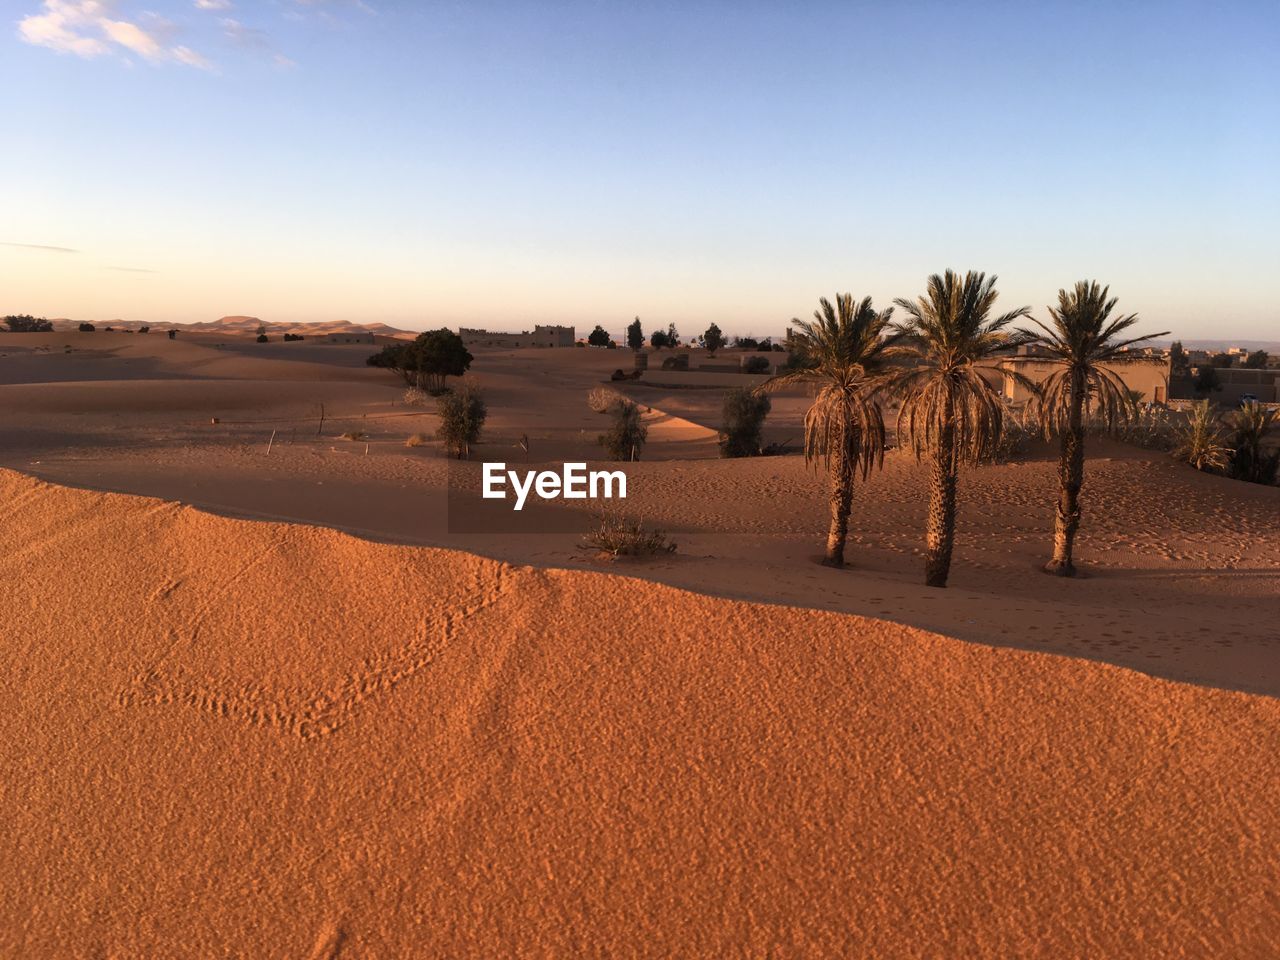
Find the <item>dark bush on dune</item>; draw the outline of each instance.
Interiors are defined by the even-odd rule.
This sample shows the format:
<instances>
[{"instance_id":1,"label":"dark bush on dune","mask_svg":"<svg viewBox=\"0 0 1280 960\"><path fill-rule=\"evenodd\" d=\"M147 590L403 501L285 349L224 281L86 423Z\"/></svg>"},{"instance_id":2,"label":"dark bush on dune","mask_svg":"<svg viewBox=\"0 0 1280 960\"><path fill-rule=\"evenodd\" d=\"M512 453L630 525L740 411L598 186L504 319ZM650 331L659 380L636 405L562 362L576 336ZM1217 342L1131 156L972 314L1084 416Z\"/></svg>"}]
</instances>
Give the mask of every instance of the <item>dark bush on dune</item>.
<instances>
[{"instance_id":1,"label":"dark bush on dune","mask_svg":"<svg viewBox=\"0 0 1280 960\"><path fill-rule=\"evenodd\" d=\"M609 453L612 459L622 461L638 460L647 436L647 427L641 423L639 407L627 399L621 399L609 409L614 419L608 431L598 437L598 441Z\"/></svg>"},{"instance_id":2,"label":"dark bush on dune","mask_svg":"<svg viewBox=\"0 0 1280 960\"><path fill-rule=\"evenodd\" d=\"M460 389L441 395L438 401L438 411L442 422L436 436L444 442L449 454L459 459L469 458L470 447L479 441L487 413L487 408L480 389L465 383Z\"/></svg>"},{"instance_id":3,"label":"dark bush on dune","mask_svg":"<svg viewBox=\"0 0 1280 960\"><path fill-rule=\"evenodd\" d=\"M769 397L739 387L725 393L722 412L722 425L719 432L719 444L721 456L725 458L755 457L761 453L763 423L771 408Z\"/></svg>"},{"instance_id":4,"label":"dark bush on dune","mask_svg":"<svg viewBox=\"0 0 1280 960\"><path fill-rule=\"evenodd\" d=\"M459 336L446 328L423 332L412 342L389 344L366 361L369 366L390 370L402 377L407 386L423 389L435 396L444 393L446 377L464 375L474 359Z\"/></svg>"},{"instance_id":5,"label":"dark bush on dune","mask_svg":"<svg viewBox=\"0 0 1280 960\"><path fill-rule=\"evenodd\" d=\"M11 333L40 333L51 332L53 328L52 322L44 318L37 318L31 315L8 315L2 321Z\"/></svg>"}]
</instances>

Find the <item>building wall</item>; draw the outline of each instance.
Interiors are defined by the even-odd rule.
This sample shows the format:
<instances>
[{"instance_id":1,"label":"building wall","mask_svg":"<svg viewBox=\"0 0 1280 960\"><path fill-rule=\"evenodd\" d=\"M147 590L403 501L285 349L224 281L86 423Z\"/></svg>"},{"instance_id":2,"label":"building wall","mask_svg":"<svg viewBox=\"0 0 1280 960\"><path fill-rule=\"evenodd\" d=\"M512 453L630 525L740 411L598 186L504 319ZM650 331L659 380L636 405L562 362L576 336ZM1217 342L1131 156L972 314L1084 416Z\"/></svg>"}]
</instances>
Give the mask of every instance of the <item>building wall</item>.
<instances>
[{"instance_id":1,"label":"building wall","mask_svg":"<svg viewBox=\"0 0 1280 960\"><path fill-rule=\"evenodd\" d=\"M1261 403L1280 403L1280 370L1232 368L1220 368L1216 371L1223 389L1209 393L1207 398L1218 404L1230 406L1238 405L1243 394L1252 394ZM1193 390L1194 378L1178 382L1175 396L1185 399L1201 399ZM1192 368L1194 374L1198 368Z\"/></svg>"},{"instance_id":2,"label":"building wall","mask_svg":"<svg viewBox=\"0 0 1280 960\"><path fill-rule=\"evenodd\" d=\"M1169 368L1167 359L1156 358L1149 362L1103 366L1119 377L1129 390L1140 392L1143 402L1167 402L1169 398ZM1040 384L1056 369L1055 365L1031 358L1017 357L998 361L1003 377L1002 391L1006 399L1015 404L1025 403L1030 398L1030 390L1011 375L1008 371L1016 371L1034 383Z\"/></svg>"},{"instance_id":3,"label":"building wall","mask_svg":"<svg viewBox=\"0 0 1280 960\"><path fill-rule=\"evenodd\" d=\"M532 332L526 331L519 333L491 332L483 329L471 328L459 328L459 335L467 346L485 346L509 349L571 347L575 345L575 328L555 325L549 326L538 325Z\"/></svg>"}]
</instances>

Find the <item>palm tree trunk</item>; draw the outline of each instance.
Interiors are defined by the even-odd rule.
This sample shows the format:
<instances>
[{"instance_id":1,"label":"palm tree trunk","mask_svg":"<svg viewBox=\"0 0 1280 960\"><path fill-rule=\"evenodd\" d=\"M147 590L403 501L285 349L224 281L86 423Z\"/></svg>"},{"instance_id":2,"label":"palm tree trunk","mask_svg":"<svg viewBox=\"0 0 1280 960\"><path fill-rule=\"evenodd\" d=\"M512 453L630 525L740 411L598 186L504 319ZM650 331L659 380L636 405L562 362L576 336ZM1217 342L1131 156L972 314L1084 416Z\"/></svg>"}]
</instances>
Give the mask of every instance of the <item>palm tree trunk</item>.
<instances>
[{"instance_id":1,"label":"palm tree trunk","mask_svg":"<svg viewBox=\"0 0 1280 960\"><path fill-rule=\"evenodd\" d=\"M1084 457L1083 407L1084 403L1085 379L1082 371L1074 371L1072 376L1070 406L1067 428L1062 434L1059 471L1060 491L1055 514L1054 558L1045 566L1046 572L1061 576L1074 576L1073 546L1080 519L1079 496L1083 485Z\"/></svg>"},{"instance_id":2,"label":"palm tree trunk","mask_svg":"<svg viewBox=\"0 0 1280 960\"><path fill-rule=\"evenodd\" d=\"M957 481L957 466L954 455L954 426L945 426L939 438L932 465L926 541L926 586L946 588L951 560L955 528Z\"/></svg>"},{"instance_id":3,"label":"palm tree trunk","mask_svg":"<svg viewBox=\"0 0 1280 960\"><path fill-rule=\"evenodd\" d=\"M831 519L823 564L834 567L843 567L845 563L844 554L848 528L848 519L851 507L853 475L851 465L846 457L840 457L832 460L830 473L831 491L830 497Z\"/></svg>"}]
</instances>

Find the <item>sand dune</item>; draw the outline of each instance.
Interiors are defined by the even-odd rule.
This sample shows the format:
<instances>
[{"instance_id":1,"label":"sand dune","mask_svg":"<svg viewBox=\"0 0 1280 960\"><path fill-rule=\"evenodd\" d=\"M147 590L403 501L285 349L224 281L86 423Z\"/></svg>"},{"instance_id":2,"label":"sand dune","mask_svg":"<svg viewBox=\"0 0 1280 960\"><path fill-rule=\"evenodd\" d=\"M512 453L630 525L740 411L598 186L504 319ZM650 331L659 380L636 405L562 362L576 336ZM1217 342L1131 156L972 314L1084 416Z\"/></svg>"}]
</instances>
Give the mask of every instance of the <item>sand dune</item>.
<instances>
[{"instance_id":1,"label":"sand dune","mask_svg":"<svg viewBox=\"0 0 1280 960\"><path fill-rule=\"evenodd\" d=\"M374 544L324 529L229 520L157 500L71 490L0 472L0 551L7 558L3 746L0 956L1200 956L1269 957L1280 951L1280 810L1268 800L1280 775L1280 703L1269 698L1171 683L1107 665L972 644L864 617L726 601L610 574L534 570L442 550Z\"/></svg>"},{"instance_id":2,"label":"sand dune","mask_svg":"<svg viewBox=\"0 0 1280 960\"><path fill-rule=\"evenodd\" d=\"M824 485L796 456L721 461L715 443L722 394L690 374L694 390L614 383L644 405L651 432L632 484L627 511L674 533L679 554L634 571L645 578L706 593L874 616L971 640L1093 658L1176 679L1280 696L1280 637L1274 612L1280 600L1280 491L1198 473L1158 453L1093 440L1077 555L1086 576L1068 583L1037 573L1049 547L1056 482L1052 450L1034 449L1017 462L965 471L952 589L940 594L921 585L920 557L926 493L923 470L899 450L855 492L848 571L832 571L813 564L827 522ZM98 334L0 335L0 463L59 482L184 500L228 514L285 519L346 529L374 539L452 547L526 565L583 568L578 533L595 520L588 504L556 534L450 534L445 498L446 469L437 443L406 450L409 434L433 435L438 422L432 407L407 407L397 378L364 365L369 347L188 336L184 338ZM605 418L589 411L585 395L626 359L625 351L578 350L479 351L470 376L484 388L490 416L476 457L512 461L596 460ZM782 441L800 436L804 396L776 395L764 439ZM367 434L368 444L340 440L349 431ZM64 338L72 354L53 350Z\"/></svg>"}]
</instances>

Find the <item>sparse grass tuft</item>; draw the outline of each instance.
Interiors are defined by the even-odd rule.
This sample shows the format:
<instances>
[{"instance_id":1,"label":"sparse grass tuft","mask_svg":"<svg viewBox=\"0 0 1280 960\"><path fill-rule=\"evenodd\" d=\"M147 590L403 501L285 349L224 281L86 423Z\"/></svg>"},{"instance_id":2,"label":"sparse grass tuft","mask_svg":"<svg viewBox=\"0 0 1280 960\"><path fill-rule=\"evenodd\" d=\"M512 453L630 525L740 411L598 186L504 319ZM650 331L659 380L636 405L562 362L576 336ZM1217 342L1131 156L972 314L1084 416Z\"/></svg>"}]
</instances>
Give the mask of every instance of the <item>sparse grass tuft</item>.
<instances>
[{"instance_id":1,"label":"sparse grass tuft","mask_svg":"<svg viewBox=\"0 0 1280 960\"><path fill-rule=\"evenodd\" d=\"M604 414L614 405L624 399L617 392L605 387L596 387L589 391L587 400L589 408L597 414Z\"/></svg>"},{"instance_id":2,"label":"sparse grass tuft","mask_svg":"<svg viewBox=\"0 0 1280 960\"><path fill-rule=\"evenodd\" d=\"M368 436L364 431L356 430L344 432L339 435L339 439L360 442L368 441Z\"/></svg>"},{"instance_id":3,"label":"sparse grass tuft","mask_svg":"<svg viewBox=\"0 0 1280 960\"><path fill-rule=\"evenodd\" d=\"M405 404L411 406L420 406L424 405L431 399L429 394L424 390L417 387L410 387L405 390L402 400Z\"/></svg>"},{"instance_id":4,"label":"sparse grass tuft","mask_svg":"<svg viewBox=\"0 0 1280 960\"><path fill-rule=\"evenodd\" d=\"M604 517L599 528L583 536L583 545L615 558L622 556L635 557L651 557L671 554L676 551L676 546L662 531L645 529L639 521L629 521L615 517Z\"/></svg>"},{"instance_id":5,"label":"sparse grass tuft","mask_svg":"<svg viewBox=\"0 0 1280 960\"><path fill-rule=\"evenodd\" d=\"M420 433L414 433L407 438L405 442L406 447L414 448L425 445L430 439L426 434Z\"/></svg>"}]
</instances>

